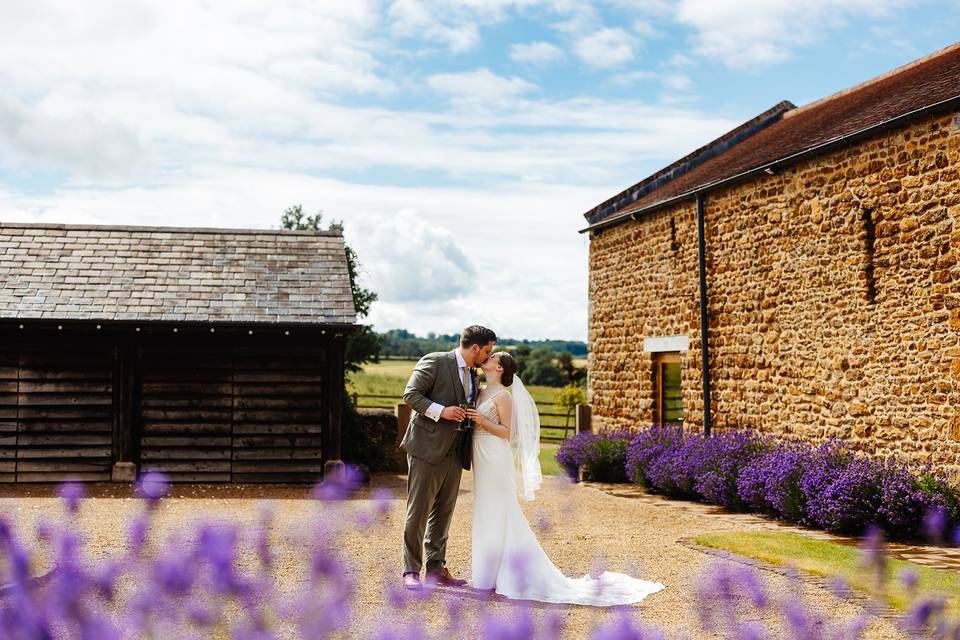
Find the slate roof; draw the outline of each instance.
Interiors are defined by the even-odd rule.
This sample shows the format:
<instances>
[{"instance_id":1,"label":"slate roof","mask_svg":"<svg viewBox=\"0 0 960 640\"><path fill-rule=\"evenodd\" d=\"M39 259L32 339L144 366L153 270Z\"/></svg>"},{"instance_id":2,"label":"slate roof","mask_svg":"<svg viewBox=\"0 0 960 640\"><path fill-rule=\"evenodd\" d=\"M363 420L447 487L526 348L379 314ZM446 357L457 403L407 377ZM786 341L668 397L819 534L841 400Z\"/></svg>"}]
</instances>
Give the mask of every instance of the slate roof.
<instances>
[{"instance_id":1,"label":"slate roof","mask_svg":"<svg viewBox=\"0 0 960 640\"><path fill-rule=\"evenodd\" d=\"M864 83L799 108L771 109L681 160L708 155L706 159L666 180L656 181L656 189L644 188L667 170L662 170L583 214L592 225L614 216L623 216L656 206L664 201L683 196L717 183L830 143L916 111L960 98L960 42ZM750 133L729 144L732 135L767 114L775 114L775 121L764 126L755 126L749 129ZM720 153L707 153L722 146Z\"/></svg>"},{"instance_id":2,"label":"slate roof","mask_svg":"<svg viewBox=\"0 0 960 640\"><path fill-rule=\"evenodd\" d=\"M266 230L0 223L0 319L116 320L320 324L351 324L356 322L343 239L338 233Z\"/></svg>"}]
</instances>

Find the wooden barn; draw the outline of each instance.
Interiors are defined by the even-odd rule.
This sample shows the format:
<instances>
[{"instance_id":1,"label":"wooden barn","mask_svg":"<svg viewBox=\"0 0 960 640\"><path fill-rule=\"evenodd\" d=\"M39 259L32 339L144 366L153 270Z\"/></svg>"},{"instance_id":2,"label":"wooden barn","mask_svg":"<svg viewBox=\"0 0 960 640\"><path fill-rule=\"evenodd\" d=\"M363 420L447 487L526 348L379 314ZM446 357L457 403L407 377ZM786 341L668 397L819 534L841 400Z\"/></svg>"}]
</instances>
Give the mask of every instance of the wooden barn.
<instances>
[{"instance_id":1,"label":"wooden barn","mask_svg":"<svg viewBox=\"0 0 960 640\"><path fill-rule=\"evenodd\" d=\"M268 482L313 481L321 476L325 463L338 463L340 453L344 339L356 322L343 238L331 232L0 223L0 482L47 482L70 478L89 481L130 480L134 471L162 470L178 481L221 482Z\"/></svg>"}]
</instances>

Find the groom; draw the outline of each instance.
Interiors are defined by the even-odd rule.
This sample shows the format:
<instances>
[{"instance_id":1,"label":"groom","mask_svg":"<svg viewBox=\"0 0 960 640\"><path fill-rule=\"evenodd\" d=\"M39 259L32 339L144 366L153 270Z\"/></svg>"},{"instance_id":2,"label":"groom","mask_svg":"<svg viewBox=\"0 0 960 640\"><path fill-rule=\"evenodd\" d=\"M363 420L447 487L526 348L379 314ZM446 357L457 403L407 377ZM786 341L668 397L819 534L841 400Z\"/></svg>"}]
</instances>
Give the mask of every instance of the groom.
<instances>
[{"instance_id":1,"label":"groom","mask_svg":"<svg viewBox=\"0 0 960 640\"><path fill-rule=\"evenodd\" d=\"M459 348L452 351L426 354L416 365L405 389L404 400L414 411L400 446L406 450L409 468L407 487L408 498L404 531L403 584L407 589L419 589L424 545L426 549L426 578L448 586L464 586L466 581L454 578L445 566L446 542L461 479L461 461L457 454L458 425L465 417L465 411L458 405L477 396L477 381L473 368L483 364L490 356L497 338L493 331L477 324L463 330Z\"/></svg>"}]
</instances>

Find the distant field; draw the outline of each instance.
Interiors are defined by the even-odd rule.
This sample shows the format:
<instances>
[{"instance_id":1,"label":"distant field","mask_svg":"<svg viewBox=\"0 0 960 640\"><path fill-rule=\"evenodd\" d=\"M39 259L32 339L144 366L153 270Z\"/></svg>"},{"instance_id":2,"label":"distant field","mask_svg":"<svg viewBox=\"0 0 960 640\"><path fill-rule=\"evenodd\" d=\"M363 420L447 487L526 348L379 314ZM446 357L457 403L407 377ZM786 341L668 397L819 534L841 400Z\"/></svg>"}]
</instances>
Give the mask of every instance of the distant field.
<instances>
[{"instance_id":1,"label":"distant field","mask_svg":"<svg viewBox=\"0 0 960 640\"><path fill-rule=\"evenodd\" d=\"M349 394L388 396L383 398L357 398L360 406L391 408L401 400L403 391L417 360L391 360L367 364L361 372L350 375L347 386ZM557 413L554 403L560 389L552 387L538 386L527 387L542 413ZM546 439L559 439L563 437L564 416L541 416L541 436ZM572 433L573 421L571 416L569 433Z\"/></svg>"}]
</instances>

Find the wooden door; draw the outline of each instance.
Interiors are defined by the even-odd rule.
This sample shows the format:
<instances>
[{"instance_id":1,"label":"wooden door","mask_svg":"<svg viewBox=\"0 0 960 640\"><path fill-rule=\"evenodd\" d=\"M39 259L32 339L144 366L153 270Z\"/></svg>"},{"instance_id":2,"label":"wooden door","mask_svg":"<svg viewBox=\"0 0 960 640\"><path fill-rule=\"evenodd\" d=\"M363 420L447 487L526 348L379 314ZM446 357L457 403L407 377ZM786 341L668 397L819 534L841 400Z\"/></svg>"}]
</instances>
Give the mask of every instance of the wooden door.
<instances>
[{"instance_id":1,"label":"wooden door","mask_svg":"<svg viewBox=\"0 0 960 640\"><path fill-rule=\"evenodd\" d=\"M682 425L683 419L683 404L681 380L681 358L679 353L658 353L654 355L655 381L654 424Z\"/></svg>"}]
</instances>

